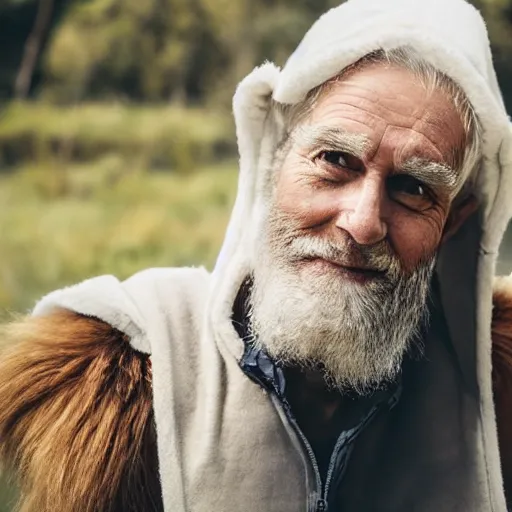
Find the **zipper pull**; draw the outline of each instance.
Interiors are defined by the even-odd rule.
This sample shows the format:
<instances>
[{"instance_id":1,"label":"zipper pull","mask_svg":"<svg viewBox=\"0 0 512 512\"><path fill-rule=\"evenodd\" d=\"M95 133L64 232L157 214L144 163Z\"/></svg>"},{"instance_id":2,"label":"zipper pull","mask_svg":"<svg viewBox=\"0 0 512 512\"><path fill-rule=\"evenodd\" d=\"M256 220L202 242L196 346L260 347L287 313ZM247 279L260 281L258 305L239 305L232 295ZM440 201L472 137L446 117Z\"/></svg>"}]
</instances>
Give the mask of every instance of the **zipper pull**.
<instances>
[{"instance_id":1,"label":"zipper pull","mask_svg":"<svg viewBox=\"0 0 512 512\"><path fill-rule=\"evenodd\" d=\"M327 501L323 499L319 499L317 502L316 507L316 512L327 512L328 508Z\"/></svg>"}]
</instances>

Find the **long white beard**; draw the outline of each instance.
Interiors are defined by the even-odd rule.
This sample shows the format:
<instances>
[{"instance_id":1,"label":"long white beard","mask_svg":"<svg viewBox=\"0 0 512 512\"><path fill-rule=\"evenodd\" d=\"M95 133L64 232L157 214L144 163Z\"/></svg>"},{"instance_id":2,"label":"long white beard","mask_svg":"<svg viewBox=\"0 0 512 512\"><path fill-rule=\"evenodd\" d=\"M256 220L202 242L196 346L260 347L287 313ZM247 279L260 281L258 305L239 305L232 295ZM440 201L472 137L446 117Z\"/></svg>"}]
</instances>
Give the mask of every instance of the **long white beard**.
<instances>
[{"instance_id":1,"label":"long white beard","mask_svg":"<svg viewBox=\"0 0 512 512\"><path fill-rule=\"evenodd\" d=\"M384 243L371 248L358 246L347 235L346 244L336 246L316 236L304 235L293 228L292 222L274 208L268 220L266 234L263 238L254 264L253 283L250 296L250 331L254 341L278 362L322 369L328 384L343 390L349 389L362 394L368 393L395 378L400 370L404 356L418 337L419 326L426 318L428 293L435 262L435 254L428 257L412 272L406 275L399 260ZM305 258L318 257L338 261L353 257L356 252L358 262L385 271L384 275L365 284L353 282L343 277L337 269L328 267L321 272L313 271L303 264Z\"/></svg>"}]
</instances>

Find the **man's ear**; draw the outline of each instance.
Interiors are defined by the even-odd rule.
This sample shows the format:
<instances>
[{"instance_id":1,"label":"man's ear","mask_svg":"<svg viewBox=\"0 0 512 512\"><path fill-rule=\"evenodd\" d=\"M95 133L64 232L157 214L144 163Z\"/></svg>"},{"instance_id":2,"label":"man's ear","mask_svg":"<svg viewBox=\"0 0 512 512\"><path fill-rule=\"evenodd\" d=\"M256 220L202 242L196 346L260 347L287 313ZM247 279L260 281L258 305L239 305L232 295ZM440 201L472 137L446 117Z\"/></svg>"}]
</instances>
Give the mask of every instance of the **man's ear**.
<instances>
[{"instance_id":1,"label":"man's ear","mask_svg":"<svg viewBox=\"0 0 512 512\"><path fill-rule=\"evenodd\" d=\"M442 243L444 243L454 235L471 214L473 214L478 208L479 204L475 196L471 194L460 200L459 201L455 200L452 206L443 230Z\"/></svg>"}]
</instances>

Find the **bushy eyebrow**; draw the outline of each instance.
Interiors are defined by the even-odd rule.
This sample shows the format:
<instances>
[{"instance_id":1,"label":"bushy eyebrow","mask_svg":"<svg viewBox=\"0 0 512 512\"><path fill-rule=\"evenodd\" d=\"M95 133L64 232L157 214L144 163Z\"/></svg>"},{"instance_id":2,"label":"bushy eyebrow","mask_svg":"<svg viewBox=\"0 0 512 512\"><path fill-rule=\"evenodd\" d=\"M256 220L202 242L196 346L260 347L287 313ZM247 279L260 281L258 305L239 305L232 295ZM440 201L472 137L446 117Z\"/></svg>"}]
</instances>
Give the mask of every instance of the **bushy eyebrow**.
<instances>
[{"instance_id":1,"label":"bushy eyebrow","mask_svg":"<svg viewBox=\"0 0 512 512\"><path fill-rule=\"evenodd\" d=\"M307 148L308 152L314 151L316 149L322 149L332 151L346 152L361 159L363 158L371 143L370 139L365 135L347 131L338 127L319 126L309 125L307 126L300 126L295 129L291 136L294 143L303 148Z\"/></svg>"},{"instance_id":2,"label":"bushy eyebrow","mask_svg":"<svg viewBox=\"0 0 512 512\"><path fill-rule=\"evenodd\" d=\"M406 174L415 178L435 190L441 190L447 193L451 196L456 192L461 178L460 173L455 169L445 164L435 161L418 157L413 157L401 165L395 174Z\"/></svg>"},{"instance_id":3,"label":"bushy eyebrow","mask_svg":"<svg viewBox=\"0 0 512 512\"><path fill-rule=\"evenodd\" d=\"M371 146L371 141L366 135L349 131L339 127L303 125L296 128L291 135L294 143L310 152L321 149L331 151L346 152L362 160ZM442 191L452 197L457 190L461 177L458 171L449 165L425 158L413 157L400 165L394 174L406 174L413 177L435 190Z\"/></svg>"}]
</instances>

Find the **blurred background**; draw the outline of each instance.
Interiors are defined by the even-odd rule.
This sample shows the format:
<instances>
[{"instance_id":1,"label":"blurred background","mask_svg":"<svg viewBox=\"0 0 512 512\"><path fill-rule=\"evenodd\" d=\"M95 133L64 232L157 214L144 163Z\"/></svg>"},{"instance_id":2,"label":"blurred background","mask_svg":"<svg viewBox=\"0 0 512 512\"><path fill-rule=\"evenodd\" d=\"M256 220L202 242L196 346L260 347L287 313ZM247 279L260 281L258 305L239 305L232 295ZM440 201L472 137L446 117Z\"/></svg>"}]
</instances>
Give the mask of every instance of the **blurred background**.
<instances>
[{"instance_id":1,"label":"blurred background","mask_svg":"<svg viewBox=\"0 0 512 512\"><path fill-rule=\"evenodd\" d=\"M12 311L27 311L43 293L97 274L112 273L122 279L148 266L212 265L222 240L236 188L236 147L230 103L237 82L256 65L269 58L281 66L314 20L324 11L341 2L333 0L0 0L0 321L7 319ZM512 109L512 0L474 0L488 24L496 68L507 106ZM505 240L498 269L502 273L512 271L512 233ZM0 487L0 512L10 511L9 494Z\"/></svg>"}]
</instances>

